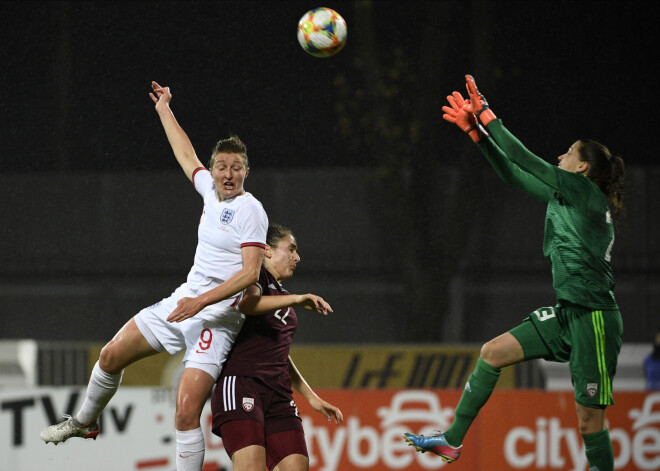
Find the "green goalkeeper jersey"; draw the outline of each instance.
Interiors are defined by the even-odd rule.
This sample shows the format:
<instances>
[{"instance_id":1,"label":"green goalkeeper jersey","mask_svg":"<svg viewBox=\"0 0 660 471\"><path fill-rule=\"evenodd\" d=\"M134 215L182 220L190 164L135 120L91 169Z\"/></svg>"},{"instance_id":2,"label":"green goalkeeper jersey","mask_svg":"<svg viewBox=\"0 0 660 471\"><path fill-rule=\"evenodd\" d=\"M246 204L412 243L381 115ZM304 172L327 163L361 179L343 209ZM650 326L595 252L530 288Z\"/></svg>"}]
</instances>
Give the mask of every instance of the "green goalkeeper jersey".
<instances>
[{"instance_id":1,"label":"green goalkeeper jersey","mask_svg":"<svg viewBox=\"0 0 660 471\"><path fill-rule=\"evenodd\" d=\"M606 198L597 185L584 175L565 171L543 160L532 153L502 125L501 119L491 121L487 128L490 136L481 140L478 145L498 174L504 181L524 191L547 204L543 249L552 266L553 285L557 299L596 309L618 309L613 291L615 285L610 259L614 238L613 223Z\"/></svg>"}]
</instances>

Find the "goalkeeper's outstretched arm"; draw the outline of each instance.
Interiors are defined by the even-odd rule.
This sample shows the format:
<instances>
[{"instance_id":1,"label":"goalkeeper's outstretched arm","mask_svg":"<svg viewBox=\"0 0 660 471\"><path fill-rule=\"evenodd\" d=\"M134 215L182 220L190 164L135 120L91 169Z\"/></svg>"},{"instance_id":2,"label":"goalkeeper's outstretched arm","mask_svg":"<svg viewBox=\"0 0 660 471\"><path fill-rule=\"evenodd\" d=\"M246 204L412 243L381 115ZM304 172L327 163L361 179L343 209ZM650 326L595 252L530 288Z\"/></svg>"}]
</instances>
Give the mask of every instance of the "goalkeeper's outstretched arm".
<instances>
[{"instance_id":1,"label":"goalkeeper's outstretched arm","mask_svg":"<svg viewBox=\"0 0 660 471\"><path fill-rule=\"evenodd\" d=\"M457 125L462 131L467 133L476 144L503 181L533 196L546 204L552 196L552 190L545 184L533 175L527 172L511 161L494 140L490 138L477 121L476 115L469 110L471 102L466 102L459 92L455 91L447 99L450 106L443 106L443 119Z\"/></svg>"}]
</instances>

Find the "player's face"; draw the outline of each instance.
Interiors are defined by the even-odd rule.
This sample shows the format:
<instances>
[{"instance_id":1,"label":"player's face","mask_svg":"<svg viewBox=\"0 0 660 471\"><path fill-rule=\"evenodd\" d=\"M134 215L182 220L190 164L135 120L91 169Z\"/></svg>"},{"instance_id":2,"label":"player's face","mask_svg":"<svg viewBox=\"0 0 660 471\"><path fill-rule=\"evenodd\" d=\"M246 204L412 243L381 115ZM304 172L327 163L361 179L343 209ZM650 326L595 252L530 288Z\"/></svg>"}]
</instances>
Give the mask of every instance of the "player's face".
<instances>
[{"instance_id":1,"label":"player's face","mask_svg":"<svg viewBox=\"0 0 660 471\"><path fill-rule=\"evenodd\" d=\"M581 145L579 142L575 142L568 150L566 153L558 157L559 162L558 167L566 171L574 173L584 173L588 168L588 163L580 160L580 154L579 149Z\"/></svg>"},{"instance_id":2,"label":"player's face","mask_svg":"<svg viewBox=\"0 0 660 471\"><path fill-rule=\"evenodd\" d=\"M291 278L298 262L301 260L297 250L297 245L295 239L292 235L288 234L280 239L276 246L268 246L270 257L267 258L267 268L276 278L279 281Z\"/></svg>"},{"instance_id":3,"label":"player's face","mask_svg":"<svg viewBox=\"0 0 660 471\"><path fill-rule=\"evenodd\" d=\"M229 199L244 193L244 182L250 170L246 167L241 155L233 153L220 153L216 155L213 167L211 171L216 188L217 193L220 200Z\"/></svg>"}]
</instances>

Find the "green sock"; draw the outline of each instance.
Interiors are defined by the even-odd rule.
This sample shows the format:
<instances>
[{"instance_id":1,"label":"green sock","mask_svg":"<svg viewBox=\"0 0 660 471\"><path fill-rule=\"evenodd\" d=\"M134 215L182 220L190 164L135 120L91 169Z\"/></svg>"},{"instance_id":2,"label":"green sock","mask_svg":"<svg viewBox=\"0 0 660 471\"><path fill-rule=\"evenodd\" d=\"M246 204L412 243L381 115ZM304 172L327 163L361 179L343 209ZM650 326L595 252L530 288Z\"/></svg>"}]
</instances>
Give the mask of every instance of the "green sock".
<instances>
[{"instance_id":1,"label":"green sock","mask_svg":"<svg viewBox=\"0 0 660 471\"><path fill-rule=\"evenodd\" d=\"M613 449L608 429L606 428L601 431L593 434L586 435L582 435L585 445L585 451L589 466L590 471L614 471L614 460Z\"/></svg>"},{"instance_id":2,"label":"green sock","mask_svg":"<svg viewBox=\"0 0 660 471\"><path fill-rule=\"evenodd\" d=\"M479 357L475 369L469 377L464 390L455 411L455 417L453 422L444 435L448 443L453 446L457 446L461 445L466 434L473 421L476 417L481 407L486 403L495 387L501 373L501 369L493 368Z\"/></svg>"}]
</instances>

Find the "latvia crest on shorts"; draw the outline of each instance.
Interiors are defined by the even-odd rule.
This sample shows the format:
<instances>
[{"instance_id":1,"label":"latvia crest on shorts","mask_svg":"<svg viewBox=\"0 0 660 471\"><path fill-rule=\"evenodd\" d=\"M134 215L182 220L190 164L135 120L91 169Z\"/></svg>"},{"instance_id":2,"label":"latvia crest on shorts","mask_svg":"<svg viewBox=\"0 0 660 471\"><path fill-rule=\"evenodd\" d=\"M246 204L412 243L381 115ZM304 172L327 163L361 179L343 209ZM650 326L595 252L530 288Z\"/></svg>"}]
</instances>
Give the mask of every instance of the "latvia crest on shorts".
<instances>
[{"instance_id":1,"label":"latvia crest on shorts","mask_svg":"<svg viewBox=\"0 0 660 471\"><path fill-rule=\"evenodd\" d=\"M597 395L598 391L598 384L596 383L588 383L587 386L587 395L589 398L593 398Z\"/></svg>"},{"instance_id":2,"label":"latvia crest on shorts","mask_svg":"<svg viewBox=\"0 0 660 471\"><path fill-rule=\"evenodd\" d=\"M234 210L228 209L226 208L222 211L220 220L223 225L228 225L233 219L235 212Z\"/></svg>"},{"instance_id":3,"label":"latvia crest on shorts","mask_svg":"<svg viewBox=\"0 0 660 471\"><path fill-rule=\"evenodd\" d=\"M243 397L242 402L242 407L243 407L245 411L249 412L253 410L254 406L254 398Z\"/></svg>"}]
</instances>

